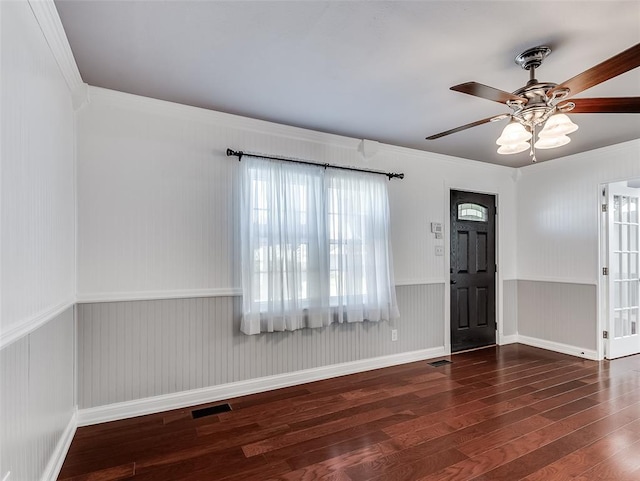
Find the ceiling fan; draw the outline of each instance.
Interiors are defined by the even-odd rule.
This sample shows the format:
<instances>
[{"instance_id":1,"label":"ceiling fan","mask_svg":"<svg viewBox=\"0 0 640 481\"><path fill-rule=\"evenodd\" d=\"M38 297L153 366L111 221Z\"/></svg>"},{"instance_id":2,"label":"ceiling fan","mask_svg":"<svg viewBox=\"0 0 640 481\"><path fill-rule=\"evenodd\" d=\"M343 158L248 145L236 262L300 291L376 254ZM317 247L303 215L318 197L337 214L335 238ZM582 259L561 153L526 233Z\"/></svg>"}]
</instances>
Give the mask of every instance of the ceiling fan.
<instances>
[{"instance_id":1,"label":"ceiling fan","mask_svg":"<svg viewBox=\"0 0 640 481\"><path fill-rule=\"evenodd\" d=\"M475 82L469 82L451 87L452 90L508 105L512 111L474 122L427 137L426 140L433 140L490 122L498 121L508 118L512 119L496 142L500 146L498 154L514 154L530 149L531 160L536 163L535 148L545 149L563 146L570 141L568 134L578 129L565 113L640 113L640 97L592 98L567 99L585 90L640 66L640 43L630 48L560 84L538 81L535 77L535 70L551 52L551 48L544 46L530 48L516 57L514 62L530 73L530 78L526 85L511 93ZM538 132L538 140L530 143Z\"/></svg>"}]
</instances>

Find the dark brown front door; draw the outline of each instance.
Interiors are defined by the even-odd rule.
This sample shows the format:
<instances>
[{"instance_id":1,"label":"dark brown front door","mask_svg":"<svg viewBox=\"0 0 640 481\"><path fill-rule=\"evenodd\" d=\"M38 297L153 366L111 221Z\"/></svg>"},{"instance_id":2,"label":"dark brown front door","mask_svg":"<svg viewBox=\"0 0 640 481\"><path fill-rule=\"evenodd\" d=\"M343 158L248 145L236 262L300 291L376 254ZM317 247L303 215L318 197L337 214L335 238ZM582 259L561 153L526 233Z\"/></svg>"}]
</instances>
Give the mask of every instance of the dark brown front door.
<instances>
[{"instance_id":1,"label":"dark brown front door","mask_svg":"<svg viewBox=\"0 0 640 481\"><path fill-rule=\"evenodd\" d=\"M495 199L493 195L456 191L452 190L450 195L451 203L450 219L451 225L451 258L450 263L451 271L451 348L452 352L495 344L496 335L495 304Z\"/></svg>"}]
</instances>

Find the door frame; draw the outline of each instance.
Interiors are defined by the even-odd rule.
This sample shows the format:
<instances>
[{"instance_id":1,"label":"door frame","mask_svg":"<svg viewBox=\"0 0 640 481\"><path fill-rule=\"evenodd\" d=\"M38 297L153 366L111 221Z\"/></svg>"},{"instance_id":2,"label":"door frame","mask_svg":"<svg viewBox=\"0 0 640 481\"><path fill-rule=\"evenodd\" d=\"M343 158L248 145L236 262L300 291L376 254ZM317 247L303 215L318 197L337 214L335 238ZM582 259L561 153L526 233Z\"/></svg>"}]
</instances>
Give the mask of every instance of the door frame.
<instances>
[{"instance_id":1,"label":"door frame","mask_svg":"<svg viewBox=\"0 0 640 481\"><path fill-rule=\"evenodd\" d=\"M495 190L490 189L484 190L458 184L450 184L445 181L444 190L444 208L443 217L447 221L443 221L444 261L444 323L443 327L444 335L444 347L446 356L451 354L451 309L450 270L451 264L450 260L451 238L450 215L450 198L452 190L491 195L495 197L496 208L495 231L495 249L497 270L495 280L496 321L497 325L496 336L496 345L507 344L503 331L503 293L502 289L503 275L501 267L503 254L501 242L502 226L501 217L503 213L503 207L501 202L499 189Z\"/></svg>"},{"instance_id":2,"label":"door frame","mask_svg":"<svg viewBox=\"0 0 640 481\"><path fill-rule=\"evenodd\" d=\"M600 183L598 187L596 212L598 221L598 265L596 275L596 286L597 290L596 301L596 312L597 316L596 329L596 348L597 360L605 360L605 353L607 340L603 336L603 330L611 331L609 324L609 290L608 279L603 274L603 268L608 266L608 213L602 211L602 204L608 203L608 199L609 185L638 178L634 176L619 179Z\"/></svg>"},{"instance_id":3,"label":"door frame","mask_svg":"<svg viewBox=\"0 0 640 481\"><path fill-rule=\"evenodd\" d=\"M608 202L608 186L610 182L598 184L597 203L596 208L598 223L598 265L596 275L596 284L597 288L596 303L596 313L597 317L596 328L596 348L597 360L603 360L605 355L605 340L602 335L603 331L608 329L608 283L602 273L603 268L607 266L608 246L608 227L607 214L602 211L601 205Z\"/></svg>"}]
</instances>

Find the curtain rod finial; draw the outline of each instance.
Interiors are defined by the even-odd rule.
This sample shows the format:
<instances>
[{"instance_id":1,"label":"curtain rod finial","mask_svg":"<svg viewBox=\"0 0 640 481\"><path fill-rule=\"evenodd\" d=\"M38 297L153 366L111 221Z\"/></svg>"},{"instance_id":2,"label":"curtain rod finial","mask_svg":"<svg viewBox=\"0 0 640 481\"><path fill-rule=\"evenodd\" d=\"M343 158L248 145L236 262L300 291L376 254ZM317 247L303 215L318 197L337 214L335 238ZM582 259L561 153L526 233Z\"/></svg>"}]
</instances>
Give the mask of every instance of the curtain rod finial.
<instances>
[{"instance_id":1,"label":"curtain rod finial","mask_svg":"<svg viewBox=\"0 0 640 481\"><path fill-rule=\"evenodd\" d=\"M239 161L241 161L244 154L242 151L233 151L232 149L228 148L227 149L226 153L228 157L229 156L237 156Z\"/></svg>"}]
</instances>

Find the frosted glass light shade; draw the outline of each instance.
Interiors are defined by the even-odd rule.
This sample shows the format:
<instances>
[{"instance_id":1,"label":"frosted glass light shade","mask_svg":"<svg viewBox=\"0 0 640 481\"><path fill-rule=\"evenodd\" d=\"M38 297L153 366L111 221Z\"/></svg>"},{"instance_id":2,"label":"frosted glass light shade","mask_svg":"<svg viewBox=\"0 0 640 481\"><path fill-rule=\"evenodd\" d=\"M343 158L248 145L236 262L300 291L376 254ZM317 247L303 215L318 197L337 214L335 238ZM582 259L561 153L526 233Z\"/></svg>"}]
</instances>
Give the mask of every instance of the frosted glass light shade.
<instances>
[{"instance_id":1,"label":"frosted glass light shade","mask_svg":"<svg viewBox=\"0 0 640 481\"><path fill-rule=\"evenodd\" d=\"M517 122L510 122L504 129L500 137L497 139L496 144L503 146L508 145L512 145L521 144L531 139L532 135L523 125Z\"/></svg>"},{"instance_id":2,"label":"frosted glass light shade","mask_svg":"<svg viewBox=\"0 0 640 481\"><path fill-rule=\"evenodd\" d=\"M567 144L570 142L570 138L565 135L562 135L554 137L540 137L536 143L534 144L535 148L542 149L549 149L559 147Z\"/></svg>"},{"instance_id":3,"label":"frosted glass light shade","mask_svg":"<svg viewBox=\"0 0 640 481\"><path fill-rule=\"evenodd\" d=\"M558 113L551 116L546 122L539 134L539 138L546 138L563 136L578 130L578 126L570 120L568 116L562 113Z\"/></svg>"},{"instance_id":4,"label":"frosted glass light shade","mask_svg":"<svg viewBox=\"0 0 640 481\"><path fill-rule=\"evenodd\" d=\"M500 146L497 152L504 155L510 154L514 154L522 152L530 148L530 142L521 142L523 143L512 144L508 144Z\"/></svg>"}]
</instances>

